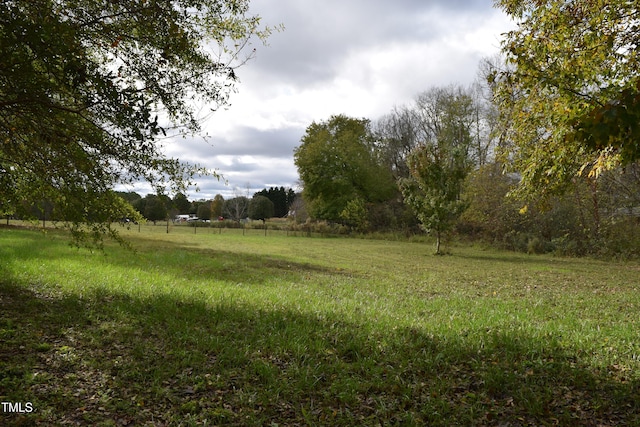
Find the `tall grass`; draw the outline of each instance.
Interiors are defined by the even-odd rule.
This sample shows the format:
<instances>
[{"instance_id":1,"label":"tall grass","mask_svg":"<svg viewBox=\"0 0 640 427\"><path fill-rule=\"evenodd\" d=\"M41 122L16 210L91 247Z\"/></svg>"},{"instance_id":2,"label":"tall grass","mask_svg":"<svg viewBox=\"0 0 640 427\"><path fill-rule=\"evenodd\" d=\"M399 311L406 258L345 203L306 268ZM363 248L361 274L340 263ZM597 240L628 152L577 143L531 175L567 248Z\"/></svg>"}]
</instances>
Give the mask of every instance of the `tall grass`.
<instances>
[{"instance_id":1,"label":"tall grass","mask_svg":"<svg viewBox=\"0 0 640 427\"><path fill-rule=\"evenodd\" d=\"M168 234L159 227L124 231L136 249L135 254L114 245L95 253L68 247L65 235L0 228L0 401L33 402L34 413L0 413L0 422L57 425L65 422L100 425L508 425L640 425L639 264L522 255L461 246L452 248L452 255L435 257L429 244L352 239L291 237L226 231L194 234L177 229Z\"/></svg>"}]
</instances>

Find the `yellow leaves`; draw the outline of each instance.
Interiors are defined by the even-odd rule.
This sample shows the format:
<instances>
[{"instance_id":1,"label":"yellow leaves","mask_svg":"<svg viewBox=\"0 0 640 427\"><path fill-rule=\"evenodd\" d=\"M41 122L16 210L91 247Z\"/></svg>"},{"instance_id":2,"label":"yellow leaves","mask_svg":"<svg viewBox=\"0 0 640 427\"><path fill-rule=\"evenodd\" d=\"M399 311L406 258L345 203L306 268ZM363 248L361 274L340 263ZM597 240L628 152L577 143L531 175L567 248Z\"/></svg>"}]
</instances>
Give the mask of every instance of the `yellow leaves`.
<instances>
[{"instance_id":1,"label":"yellow leaves","mask_svg":"<svg viewBox=\"0 0 640 427\"><path fill-rule=\"evenodd\" d=\"M505 0L497 3L511 14L522 13L526 18L518 29L506 34L502 49L514 66L508 78L498 79L496 93L504 94L500 101L508 136L514 147L513 152L521 170L529 167L537 169L537 173L523 176L522 184L530 194L557 190L577 174L596 179L604 172L639 157L637 145L637 124L640 113L636 74L639 61L637 53L628 48L628 44L635 36L635 29L629 17L635 16L635 2L524 2ZM546 165L535 161L528 150L532 146L547 159ZM617 147L619 155L610 149L601 153L597 152L610 145ZM545 145L552 138L559 142L558 146ZM513 9L504 4L520 6Z\"/></svg>"},{"instance_id":2,"label":"yellow leaves","mask_svg":"<svg viewBox=\"0 0 640 427\"><path fill-rule=\"evenodd\" d=\"M588 162L582 165L577 174L579 176L583 176L588 169L587 177L596 179L603 173L618 167L621 163L621 156L614 147L609 146L599 152L598 158L592 162Z\"/></svg>"}]
</instances>

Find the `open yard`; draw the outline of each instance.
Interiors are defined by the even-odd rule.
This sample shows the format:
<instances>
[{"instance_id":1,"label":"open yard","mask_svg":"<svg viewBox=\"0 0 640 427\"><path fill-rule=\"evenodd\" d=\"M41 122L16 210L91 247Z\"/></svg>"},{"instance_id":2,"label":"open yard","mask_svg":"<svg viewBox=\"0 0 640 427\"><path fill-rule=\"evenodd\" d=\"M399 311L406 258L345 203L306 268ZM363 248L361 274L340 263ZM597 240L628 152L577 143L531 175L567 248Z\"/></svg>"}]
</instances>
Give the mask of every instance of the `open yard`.
<instances>
[{"instance_id":1,"label":"open yard","mask_svg":"<svg viewBox=\"0 0 640 427\"><path fill-rule=\"evenodd\" d=\"M576 425L595 426L640 425L640 264L523 255L463 246L450 247L452 255L435 257L432 244L336 238L265 236L259 230L243 236L241 230L207 231L177 228L168 234L150 226L125 232L136 253L109 244L103 253L71 248L65 234L0 227L0 401L12 403L0 409L0 425L102 425L106 426L173 425L329 425L336 426L374 425Z\"/></svg>"}]
</instances>

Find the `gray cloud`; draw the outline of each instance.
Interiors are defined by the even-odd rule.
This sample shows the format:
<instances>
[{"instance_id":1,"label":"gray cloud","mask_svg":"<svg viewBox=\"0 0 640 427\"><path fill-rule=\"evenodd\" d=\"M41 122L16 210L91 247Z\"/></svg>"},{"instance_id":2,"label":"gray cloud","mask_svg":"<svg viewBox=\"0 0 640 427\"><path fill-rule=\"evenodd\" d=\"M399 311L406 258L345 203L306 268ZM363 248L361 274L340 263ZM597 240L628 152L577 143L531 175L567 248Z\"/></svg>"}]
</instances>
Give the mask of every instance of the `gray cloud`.
<instances>
[{"instance_id":1,"label":"gray cloud","mask_svg":"<svg viewBox=\"0 0 640 427\"><path fill-rule=\"evenodd\" d=\"M190 192L190 199L200 198L211 199L217 194L223 195L225 199L237 195L241 195L250 197L256 192L266 188L275 187L296 188L298 178L295 169L289 168L285 161L275 161L270 157L258 157L248 160L235 156L228 165L221 167L219 171L223 179L219 180L211 177L203 177L197 180L200 192Z\"/></svg>"},{"instance_id":2,"label":"gray cloud","mask_svg":"<svg viewBox=\"0 0 640 427\"><path fill-rule=\"evenodd\" d=\"M306 127L314 120L325 120L332 114L345 114L374 120L394 107L408 102L418 93L431 87L452 84L469 84L475 78L478 60L498 51L500 33L509 31L509 23L501 12L492 8L488 0L328 0L321 2L306 0L253 0L251 12L262 16L264 25L285 25L285 31L271 35L268 48L257 45L256 58L236 70L240 80L238 92L232 96L230 109L216 112L204 126L209 138L180 139L166 145L166 154L216 170L229 182L206 178L198 180L201 192L188 194L192 198L212 198L217 194L233 196L234 188L244 194L248 185L251 193L270 186L294 187L298 179L293 160L293 149L298 145Z\"/></svg>"},{"instance_id":3,"label":"gray cloud","mask_svg":"<svg viewBox=\"0 0 640 427\"><path fill-rule=\"evenodd\" d=\"M245 126L238 126L231 131L222 133L204 138L194 138L177 140L168 146L167 154L190 163L197 163L207 167L217 167L215 163L219 160L220 156L233 156L239 158L243 156L268 156L272 158L287 159L292 157L294 147L298 146L301 136L305 133L303 129L291 127L278 129L262 130Z\"/></svg>"},{"instance_id":4,"label":"gray cloud","mask_svg":"<svg viewBox=\"0 0 640 427\"><path fill-rule=\"evenodd\" d=\"M287 30L273 35L268 49L259 51L256 64L266 81L286 79L287 83L296 86L313 85L323 85L338 73L344 59L351 54L370 49L375 49L382 45L437 42L444 34L463 30L455 26L467 16L472 25L481 25L483 18L493 12L486 0L468 1L459 0L445 1L430 1L408 0L391 2L387 0L330 0L319 3L313 3L297 0L264 0L253 4L255 10L269 25L284 24Z\"/></svg>"},{"instance_id":5,"label":"gray cloud","mask_svg":"<svg viewBox=\"0 0 640 427\"><path fill-rule=\"evenodd\" d=\"M294 147L298 145L304 130L297 128L286 128L266 130L262 131L258 129L249 127L239 127L234 134L229 136L223 135L212 138L212 143L214 150L217 155L269 155L273 157L287 158L292 156L292 151Z\"/></svg>"}]
</instances>

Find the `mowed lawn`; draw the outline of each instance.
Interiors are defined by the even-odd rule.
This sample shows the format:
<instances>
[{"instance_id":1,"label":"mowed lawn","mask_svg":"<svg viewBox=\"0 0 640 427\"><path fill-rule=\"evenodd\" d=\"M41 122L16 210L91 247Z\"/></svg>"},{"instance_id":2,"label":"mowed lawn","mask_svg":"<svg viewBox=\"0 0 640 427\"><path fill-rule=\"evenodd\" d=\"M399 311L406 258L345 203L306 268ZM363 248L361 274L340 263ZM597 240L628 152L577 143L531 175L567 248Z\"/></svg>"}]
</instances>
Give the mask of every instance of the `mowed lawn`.
<instances>
[{"instance_id":1,"label":"mowed lawn","mask_svg":"<svg viewBox=\"0 0 640 427\"><path fill-rule=\"evenodd\" d=\"M30 412L0 411L0 425L95 425L114 426L165 425L310 426L443 425L576 425L595 426L640 425L640 264L534 256L456 245L447 256L433 256L433 244L338 238L291 237L236 230L206 231L175 228L168 235L161 226L123 231L136 249L136 253L109 244L103 253L70 247L65 234L0 227L0 401L29 405Z\"/></svg>"}]
</instances>

